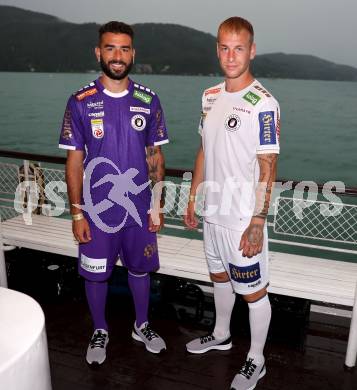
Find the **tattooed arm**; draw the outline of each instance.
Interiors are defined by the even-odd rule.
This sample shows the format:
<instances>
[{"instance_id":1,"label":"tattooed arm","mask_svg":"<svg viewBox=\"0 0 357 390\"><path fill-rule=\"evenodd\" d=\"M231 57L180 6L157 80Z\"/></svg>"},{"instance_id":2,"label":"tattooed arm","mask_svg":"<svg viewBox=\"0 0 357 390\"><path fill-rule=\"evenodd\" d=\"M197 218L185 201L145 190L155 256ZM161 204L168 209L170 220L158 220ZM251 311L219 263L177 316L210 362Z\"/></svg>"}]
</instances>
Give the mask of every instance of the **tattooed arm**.
<instances>
[{"instance_id":1,"label":"tattooed arm","mask_svg":"<svg viewBox=\"0 0 357 390\"><path fill-rule=\"evenodd\" d=\"M256 203L254 212L250 224L243 234L241 240L239 249L242 250L243 256L252 257L261 252L263 245L263 231L266 218L267 218L272 191L276 178L277 154L259 154L257 157L260 169L260 173L258 185L256 191Z\"/></svg>"},{"instance_id":2,"label":"tattooed arm","mask_svg":"<svg viewBox=\"0 0 357 390\"><path fill-rule=\"evenodd\" d=\"M164 223L164 217L162 213L159 213L160 208L164 207L164 191L163 184L165 177L165 163L164 156L161 150L160 146L147 146L147 161L149 173L149 177L152 182L152 185L154 193L154 203L153 208L154 212L151 213L149 220L149 230L153 232L159 231L162 227Z\"/></svg>"}]
</instances>

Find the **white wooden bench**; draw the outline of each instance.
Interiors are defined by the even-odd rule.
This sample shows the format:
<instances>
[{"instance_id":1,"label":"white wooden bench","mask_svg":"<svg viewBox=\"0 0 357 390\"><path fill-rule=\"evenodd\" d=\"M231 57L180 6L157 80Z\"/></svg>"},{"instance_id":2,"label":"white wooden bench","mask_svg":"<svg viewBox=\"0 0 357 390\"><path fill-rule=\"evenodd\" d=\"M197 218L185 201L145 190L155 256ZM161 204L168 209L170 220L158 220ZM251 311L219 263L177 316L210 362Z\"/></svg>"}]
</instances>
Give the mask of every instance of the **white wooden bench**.
<instances>
[{"instance_id":1,"label":"white wooden bench","mask_svg":"<svg viewBox=\"0 0 357 390\"><path fill-rule=\"evenodd\" d=\"M357 350L357 263L344 262L276 252L270 252L270 282L269 291L273 293L352 307L352 316L345 363L346 367L350 368L355 367ZM71 231L71 221L67 219L32 215L32 225L25 225L22 214L1 223L3 244L11 246L22 247L73 257L77 257L78 248ZM159 273L200 281L210 282L203 250L203 241L166 235L158 235L158 241L161 267ZM0 271L5 267L0 265Z\"/></svg>"}]
</instances>

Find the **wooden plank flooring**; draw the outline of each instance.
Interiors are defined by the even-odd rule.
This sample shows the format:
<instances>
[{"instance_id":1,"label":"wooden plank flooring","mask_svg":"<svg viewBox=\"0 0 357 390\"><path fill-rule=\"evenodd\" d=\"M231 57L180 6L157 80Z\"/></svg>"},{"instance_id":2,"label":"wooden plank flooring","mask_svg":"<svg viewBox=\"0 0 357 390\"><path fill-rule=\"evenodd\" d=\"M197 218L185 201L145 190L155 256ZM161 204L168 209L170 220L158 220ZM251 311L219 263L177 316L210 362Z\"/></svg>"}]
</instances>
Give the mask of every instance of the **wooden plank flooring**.
<instances>
[{"instance_id":1,"label":"wooden plank flooring","mask_svg":"<svg viewBox=\"0 0 357 390\"><path fill-rule=\"evenodd\" d=\"M52 259L40 259L36 251L37 263L28 260L33 251L21 251L24 263L15 265L20 251L7 253L7 261L11 263L9 278L10 286L32 295L39 301L45 312L53 390L118 390L191 390L198 389L215 390L228 389L232 379L243 361L249 346L249 335L246 305L238 299L232 321L233 349L225 352L212 351L203 355L190 355L185 350L185 343L209 330L213 320L212 299L206 297L204 311L204 320L196 321L180 312L183 306L195 305L195 299L183 301L182 297L168 294L162 303L164 286L172 287L177 279L171 277L168 282L163 276L156 276L152 284L152 309L150 315L154 327L166 340L169 349L164 353L156 356L146 351L142 344L131 339L130 334L134 319L132 302L125 283L125 273L121 272L113 277L107 308L110 337L107 360L99 369L94 370L85 363L84 357L91 332L91 321L81 287L81 281L76 278L74 258L72 268L63 270L66 280L62 288L62 297L57 298L55 280L50 277L45 266L52 262L68 266L68 261L61 263L59 256ZM314 313L306 327L300 301L291 301L286 309L278 296L272 296L273 306L273 319L266 350L267 374L260 382L256 389L264 390L357 390L357 369L354 373L344 372L343 366L348 334L348 319L334 318ZM163 290L158 293L159 287Z\"/></svg>"}]
</instances>

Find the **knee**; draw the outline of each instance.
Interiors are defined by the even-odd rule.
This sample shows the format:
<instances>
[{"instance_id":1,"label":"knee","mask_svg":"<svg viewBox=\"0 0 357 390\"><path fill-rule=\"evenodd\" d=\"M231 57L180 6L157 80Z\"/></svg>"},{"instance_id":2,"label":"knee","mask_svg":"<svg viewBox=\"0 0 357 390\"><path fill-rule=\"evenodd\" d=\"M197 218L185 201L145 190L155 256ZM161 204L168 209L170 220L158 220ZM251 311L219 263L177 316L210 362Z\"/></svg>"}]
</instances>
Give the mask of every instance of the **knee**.
<instances>
[{"instance_id":1,"label":"knee","mask_svg":"<svg viewBox=\"0 0 357 390\"><path fill-rule=\"evenodd\" d=\"M223 273L211 273L210 275L211 281L217 283L221 283L228 282L230 279L227 273L225 272L221 272Z\"/></svg>"},{"instance_id":2,"label":"knee","mask_svg":"<svg viewBox=\"0 0 357 390\"><path fill-rule=\"evenodd\" d=\"M264 288L254 293L246 295L243 295L243 299L248 303L253 303L261 299L268 294L266 288Z\"/></svg>"}]
</instances>

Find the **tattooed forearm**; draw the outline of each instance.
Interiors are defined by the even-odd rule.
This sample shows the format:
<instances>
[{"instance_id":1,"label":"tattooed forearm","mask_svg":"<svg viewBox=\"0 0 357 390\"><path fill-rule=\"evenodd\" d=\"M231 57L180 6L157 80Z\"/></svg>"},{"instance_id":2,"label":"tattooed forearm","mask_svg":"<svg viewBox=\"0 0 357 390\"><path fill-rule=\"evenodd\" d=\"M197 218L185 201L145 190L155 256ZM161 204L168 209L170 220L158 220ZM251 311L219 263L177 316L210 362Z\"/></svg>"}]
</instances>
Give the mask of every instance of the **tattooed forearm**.
<instances>
[{"instance_id":1,"label":"tattooed forearm","mask_svg":"<svg viewBox=\"0 0 357 390\"><path fill-rule=\"evenodd\" d=\"M256 203L254 212L254 216L262 218L267 218L270 203L271 195L276 177L277 154L263 154L258 156L258 161L260 169L260 175L258 185L256 191Z\"/></svg>"},{"instance_id":2,"label":"tattooed forearm","mask_svg":"<svg viewBox=\"0 0 357 390\"><path fill-rule=\"evenodd\" d=\"M165 188L163 184L165 177L165 163L164 156L161 150L160 146L148 146L147 149L147 161L148 165L149 177L152 183L152 187L154 188L155 198L159 200L156 201L161 204L162 208L164 204L165 194Z\"/></svg>"},{"instance_id":3,"label":"tattooed forearm","mask_svg":"<svg viewBox=\"0 0 357 390\"><path fill-rule=\"evenodd\" d=\"M151 146L147 147L147 159L149 174L149 176L151 180L153 185L154 185L159 182L164 180L165 174L165 164L164 157L159 146Z\"/></svg>"}]
</instances>

